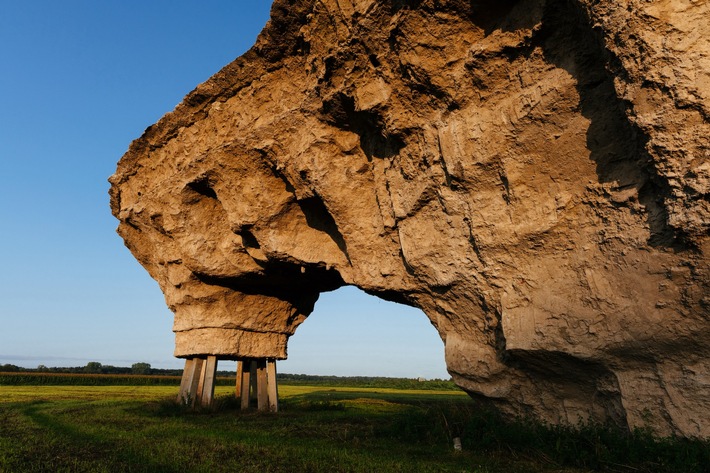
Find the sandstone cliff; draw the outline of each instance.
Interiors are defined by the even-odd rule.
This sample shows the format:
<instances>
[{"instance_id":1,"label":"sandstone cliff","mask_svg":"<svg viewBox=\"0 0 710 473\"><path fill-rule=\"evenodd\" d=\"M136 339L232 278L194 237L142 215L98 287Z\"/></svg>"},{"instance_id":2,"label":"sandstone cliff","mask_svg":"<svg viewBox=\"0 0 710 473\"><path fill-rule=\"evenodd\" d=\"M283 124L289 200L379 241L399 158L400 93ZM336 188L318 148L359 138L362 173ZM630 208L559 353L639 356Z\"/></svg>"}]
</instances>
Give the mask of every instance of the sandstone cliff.
<instances>
[{"instance_id":1,"label":"sandstone cliff","mask_svg":"<svg viewBox=\"0 0 710 473\"><path fill-rule=\"evenodd\" d=\"M626 427L648 426L663 434L710 436L710 22L710 3L690 0L522 0L518 1L456 0L275 0L270 21L252 49L197 88L131 146L111 178L111 206L127 246L160 285L175 316L176 356L206 354L286 358L286 342L310 312L319 294L350 283L384 299L420 307L445 341L447 369L461 387L509 412L535 415L552 422L573 422L589 418Z\"/></svg>"}]
</instances>

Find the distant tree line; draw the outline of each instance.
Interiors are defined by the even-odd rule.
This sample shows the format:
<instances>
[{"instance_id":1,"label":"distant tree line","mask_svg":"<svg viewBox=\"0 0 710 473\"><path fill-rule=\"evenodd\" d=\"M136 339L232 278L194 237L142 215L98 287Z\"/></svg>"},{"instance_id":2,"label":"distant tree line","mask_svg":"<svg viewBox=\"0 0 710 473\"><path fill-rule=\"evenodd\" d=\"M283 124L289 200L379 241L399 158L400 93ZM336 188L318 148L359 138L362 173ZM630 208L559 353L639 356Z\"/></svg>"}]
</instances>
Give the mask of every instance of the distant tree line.
<instances>
[{"instance_id":1,"label":"distant tree line","mask_svg":"<svg viewBox=\"0 0 710 473\"><path fill-rule=\"evenodd\" d=\"M182 369L162 369L154 368L148 363L141 362L132 364L130 367L120 367L109 365L105 365L99 362L91 361L84 366L74 367L48 367L44 365L40 365L35 369L25 368L10 364L0 365L0 372L29 372L52 373L66 373L107 374L130 374L149 375L180 376L182 373Z\"/></svg>"},{"instance_id":2,"label":"distant tree line","mask_svg":"<svg viewBox=\"0 0 710 473\"><path fill-rule=\"evenodd\" d=\"M348 387L388 388L397 389L454 390L459 389L452 380L434 379L429 380L422 378L403 378L356 376L343 377L337 376L327 376L300 374L277 373L277 379L285 384L296 385Z\"/></svg>"},{"instance_id":3,"label":"distant tree line","mask_svg":"<svg viewBox=\"0 0 710 473\"><path fill-rule=\"evenodd\" d=\"M428 380L424 379L356 376L345 377L339 376L327 376L300 374L277 373L277 380L286 384L297 385L347 387L389 388L396 389L443 390L459 390L452 380L434 379ZM163 376L181 376L183 369L162 369L154 368L148 363L135 363L130 367L119 367L106 365L93 361L81 367L48 367L40 364L36 369L29 369L10 364L0 365L0 372L25 372L48 373L84 374L140 375ZM223 385L234 383L235 371L218 371L217 376L223 378L232 378L231 381L224 379L217 383Z\"/></svg>"}]
</instances>

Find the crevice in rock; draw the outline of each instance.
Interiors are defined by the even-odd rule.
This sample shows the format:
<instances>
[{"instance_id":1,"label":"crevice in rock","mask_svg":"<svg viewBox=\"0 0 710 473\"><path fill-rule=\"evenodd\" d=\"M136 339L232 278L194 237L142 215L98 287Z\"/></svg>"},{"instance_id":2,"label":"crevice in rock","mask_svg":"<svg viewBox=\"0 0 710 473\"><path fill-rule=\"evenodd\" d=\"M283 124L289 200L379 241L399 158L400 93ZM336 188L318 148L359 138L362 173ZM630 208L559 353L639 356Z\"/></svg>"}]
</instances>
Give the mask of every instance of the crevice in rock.
<instances>
[{"instance_id":1,"label":"crevice in rock","mask_svg":"<svg viewBox=\"0 0 710 473\"><path fill-rule=\"evenodd\" d=\"M307 222L310 227L325 233L333 240L349 262L350 260L346 242L335 221L320 197L317 194L311 197L297 201L298 204L305 217Z\"/></svg>"},{"instance_id":2,"label":"crevice in rock","mask_svg":"<svg viewBox=\"0 0 710 473\"><path fill-rule=\"evenodd\" d=\"M336 70L338 62L336 56L329 56L323 59L324 70L323 75L318 80L319 83L329 83L332 77L334 71Z\"/></svg>"},{"instance_id":3,"label":"crevice in rock","mask_svg":"<svg viewBox=\"0 0 710 473\"><path fill-rule=\"evenodd\" d=\"M448 168L442 147L440 138L437 142L439 158L440 163L445 180L445 185L453 190L458 190L460 187L460 180L456 176L452 176L449 171ZM445 207L444 203L441 201L442 207Z\"/></svg>"},{"instance_id":4,"label":"crevice in rock","mask_svg":"<svg viewBox=\"0 0 710 473\"><path fill-rule=\"evenodd\" d=\"M398 136L389 134L386 129L384 119L376 110L356 110L354 98L342 93L338 94L324 101L321 110L328 122L339 128L357 133L360 138L360 147L369 159L376 158L386 158L396 155L404 146L403 140Z\"/></svg>"},{"instance_id":5,"label":"crevice in rock","mask_svg":"<svg viewBox=\"0 0 710 473\"><path fill-rule=\"evenodd\" d=\"M374 68L378 68L382 65L381 64L375 53L369 53L368 56L368 58L371 64Z\"/></svg>"},{"instance_id":6,"label":"crevice in rock","mask_svg":"<svg viewBox=\"0 0 710 473\"><path fill-rule=\"evenodd\" d=\"M445 180L444 184L451 189L453 189L452 184L452 177L449 172L446 161L441 150L440 144L439 149L440 157L439 159L444 176L444 180Z\"/></svg>"},{"instance_id":7,"label":"crevice in rock","mask_svg":"<svg viewBox=\"0 0 710 473\"><path fill-rule=\"evenodd\" d=\"M564 69L575 78L580 99L580 112L591 121L587 133L587 146L595 163L599 183L616 183L619 188L635 187L638 192L638 202L645 208L647 221L651 234L648 243L652 246L676 249L688 249L681 242L682 236L669 226L663 199L670 196L670 188L665 180L656 173L645 146L648 139L643 132L629 122L625 112L626 106L616 93L612 77L606 67L613 59L604 46L602 38L594 31L586 12L575 0L548 0L544 9L543 24L540 37L545 58L556 66Z\"/></svg>"},{"instance_id":8,"label":"crevice in rock","mask_svg":"<svg viewBox=\"0 0 710 473\"><path fill-rule=\"evenodd\" d=\"M487 264L484 256L479 246L473 231L473 227L471 221L469 217L464 217L464 222L466 225L468 232L468 240L471 247L479 261L482 265L486 266Z\"/></svg>"},{"instance_id":9,"label":"crevice in rock","mask_svg":"<svg viewBox=\"0 0 710 473\"><path fill-rule=\"evenodd\" d=\"M416 276L416 272L412 266L409 263L402 249L401 248L401 238L400 241L400 246L399 253L403 266L408 274L411 276Z\"/></svg>"},{"instance_id":10,"label":"crevice in rock","mask_svg":"<svg viewBox=\"0 0 710 473\"><path fill-rule=\"evenodd\" d=\"M507 175L503 169L499 170L499 175L504 191L503 198L506 204L510 205L511 201L511 194L509 181Z\"/></svg>"},{"instance_id":11,"label":"crevice in rock","mask_svg":"<svg viewBox=\"0 0 710 473\"><path fill-rule=\"evenodd\" d=\"M283 181L285 186L285 190L295 196L296 194L296 189L283 172L279 170L276 166L271 169L274 175Z\"/></svg>"},{"instance_id":12,"label":"crevice in rock","mask_svg":"<svg viewBox=\"0 0 710 473\"><path fill-rule=\"evenodd\" d=\"M454 99L446 90L434 84L426 70L420 67L417 67L411 64L400 64L399 71L404 83L412 90L430 99L433 98L445 105L447 110L451 111L459 108L459 104Z\"/></svg>"},{"instance_id":13,"label":"crevice in rock","mask_svg":"<svg viewBox=\"0 0 710 473\"><path fill-rule=\"evenodd\" d=\"M125 223L130 227L135 230L140 232L141 230L140 226L131 218L133 217L126 217L124 220Z\"/></svg>"},{"instance_id":14,"label":"crevice in rock","mask_svg":"<svg viewBox=\"0 0 710 473\"><path fill-rule=\"evenodd\" d=\"M150 221L152 225L160 234L168 236L171 234L164 227L164 218L162 214L154 214L150 216Z\"/></svg>"},{"instance_id":15,"label":"crevice in rock","mask_svg":"<svg viewBox=\"0 0 710 473\"><path fill-rule=\"evenodd\" d=\"M508 358L508 354L506 347L507 342L503 328L502 314L499 309L489 307L483 299L482 309L487 312L492 312L496 321L496 325L494 329L495 350L501 362L505 363Z\"/></svg>"},{"instance_id":16,"label":"crevice in rock","mask_svg":"<svg viewBox=\"0 0 710 473\"><path fill-rule=\"evenodd\" d=\"M253 233L246 228L242 228L236 233L241 236L244 247L247 248L260 249L261 247Z\"/></svg>"}]
</instances>

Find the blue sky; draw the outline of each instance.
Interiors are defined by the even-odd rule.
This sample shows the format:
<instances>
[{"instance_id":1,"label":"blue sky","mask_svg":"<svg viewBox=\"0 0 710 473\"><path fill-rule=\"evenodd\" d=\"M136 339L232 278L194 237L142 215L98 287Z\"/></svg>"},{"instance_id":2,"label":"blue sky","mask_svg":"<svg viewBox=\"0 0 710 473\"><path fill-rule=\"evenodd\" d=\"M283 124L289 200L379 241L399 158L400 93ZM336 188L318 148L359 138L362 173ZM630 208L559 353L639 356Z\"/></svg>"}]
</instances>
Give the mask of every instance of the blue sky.
<instances>
[{"instance_id":1,"label":"blue sky","mask_svg":"<svg viewBox=\"0 0 710 473\"><path fill-rule=\"evenodd\" d=\"M156 367L182 367L182 362L173 358L172 313L166 308L160 289L128 252L115 232L117 222L109 212L107 179L131 141L181 101L190 90L247 50L268 19L269 1L107 1L69 0L64 2L0 0L0 247L3 253L0 274L0 362L26 366L81 366L92 360L123 367L142 360ZM375 299L351 287L322 295L314 312L289 341L289 360L279 363L282 372L315 374L448 377L443 360L443 344L422 311Z\"/></svg>"}]
</instances>

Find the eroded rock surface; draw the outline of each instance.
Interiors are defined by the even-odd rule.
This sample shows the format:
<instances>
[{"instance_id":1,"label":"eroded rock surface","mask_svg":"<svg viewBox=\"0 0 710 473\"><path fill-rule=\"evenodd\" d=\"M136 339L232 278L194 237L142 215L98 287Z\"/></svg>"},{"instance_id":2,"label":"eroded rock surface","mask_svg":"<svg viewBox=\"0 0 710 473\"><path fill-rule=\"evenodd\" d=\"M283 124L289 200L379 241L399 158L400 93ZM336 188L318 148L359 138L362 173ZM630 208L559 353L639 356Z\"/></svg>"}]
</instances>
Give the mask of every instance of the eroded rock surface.
<instances>
[{"instance_id":1,"label":"eroded rock surface","mask_svg":"<svg viewBox=\"0 0 710 473\"><path fill-rule=\"evenodd\" d=\"M311 311L319 293L350 283L380 297L422 308L445 342L447 367L457 383L473 395L489 399L506 412L532 414L555 423L585 419L690 436L710 436L710 235L710 3L690 0L568 0L472 1L276 0L269 23L252 49L211 78L131 145L111 180L111 206L126 244L160 286L175 317L176 354L286 358L286 342Z\"/></svg>"}]
</instances>

